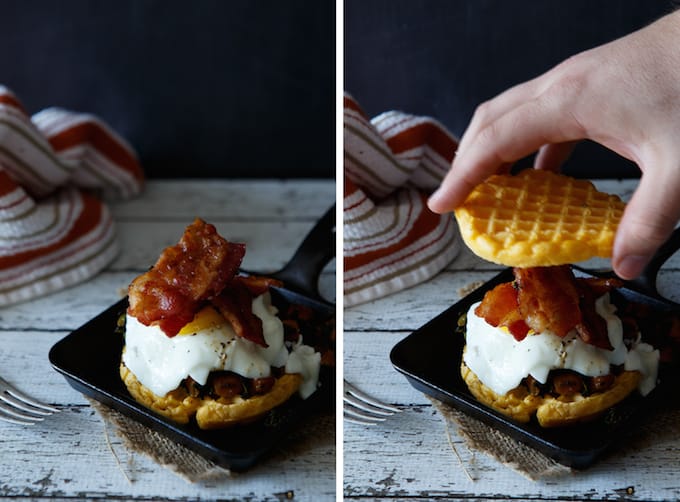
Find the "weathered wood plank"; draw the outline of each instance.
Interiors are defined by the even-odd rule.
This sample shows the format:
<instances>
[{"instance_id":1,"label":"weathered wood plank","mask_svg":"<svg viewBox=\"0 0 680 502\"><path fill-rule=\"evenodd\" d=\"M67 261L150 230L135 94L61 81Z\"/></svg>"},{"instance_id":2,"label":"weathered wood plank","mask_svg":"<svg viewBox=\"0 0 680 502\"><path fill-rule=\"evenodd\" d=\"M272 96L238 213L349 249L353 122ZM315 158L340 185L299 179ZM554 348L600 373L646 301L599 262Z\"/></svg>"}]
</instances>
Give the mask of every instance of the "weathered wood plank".
<instances>
[{"instance_id":1,"label":"weathered wood plank","mask_svg":"<svg viewBox=\"0 0 680 502\"><path fill-rule=\"evenodd\" d=\"M373 330L392 331L415 330L427 321L458 301L460 297L459 290L481 281L486 281L495 276L498 271L486 270L488 271L444 271L428 281L411 288L371 302L346 309L344 313L344 329L351 331Z\"/></svg>"},{"instance_id":2,"label":"weathered wood plank","mask_svg":"<svg viewBox=\"0 0 680 502\"><path fill-rule=\"evenodd\" d=\"M394 498L420 497L425 498L467 497L474 495L477 500L503 498L524 500L587 499L599 500L613 497L627 487L634 486L637 500L652 500L680 496L680 485L673 477L675 458L680 450L680 444L671 432L652 441L637 440L626 447L619 448L589 469L564 478L533 482L481 453L473 454L458 435L452 430L451 438L461 461L448 444L447 433L442 419L424 395L410 386L404 377L391 367L388 357L391 347L409 333L363 332L344 332L345 347L351 347L352 356L344 359L344 376L363 390L383 400L399 406L404 410L376 427L365 427L347 423L344 427L344 493L347 498L361 497Z\"/></svg>"},{"instance_id":3,"label":"weathered wood plank","mask_svg":"<svg viewBox=\"0 0 680 502\"><path fill-rule=\"evenodd\" d=\"M28 330L65 331L71 331L79 327L122 298L126 293L128 284L139 273L134 271L122 271L120 272L104 272L84 283L29 302L16 305L11 308L0 312L0 332L4 330L24 331ZM322 275L320 283L320 291L331 301L334 297L334 273L330 272Z\"/></svg>"},{"instance_id":4,"label":"weathered wood plank","mask_svg":"<svg viewBox=\"0 0 680 502\"><path fill-rule=\"evenodd\" d=\"M241 180L216 179L212 180L149 180L142 195L129 201L111 203L114 216L119 220L150 220L155 221L192 219L198 216L216 221L255 221L263 219L271 221L316 221L335 201L335 184L330 180Z\"/></svg>"},{"instance_id":5,"label":"weathered wood plank","mask_svg":"<svg viewBox=\"0 0 680 502\"><path fill-rule=\"evenodd\" d=\"M460 437L452 432L451 439L461 460L449 445L443 420L431 406L414 405L375 428L346 424L344 430L344 494L347 499L368 497L405 499L411 497L425 499L444 498L482 500L492 499L539 500L604 500L609 499L648 500L677 499L680 493L676 472L679 447L675 438L665 438L650 444L643 451L618 450L589 469L554 479L539 481L532 481L479 452L472 453ZM630 496L626 494L626 487L632 487L634 493Z\"/></svg>"},{"instance_id":6,"label":"weathered wood plank","mask_svg":"<svg viewBox=\"0 0 680 502\"><path fill-rule=\"evenodd\" d=\"M243 263L243 269L270 272L278 270L288 262L304 238L315 222L281 222L269 221L247 222L217 222L215 225L219 233L228 240L246 243L246 253ZM137 270L142 271L153 265L161 252L165 247L176 244L182 235L186 226L190 224L191 220L173 222L158 221L153 223L136 221L132 222L124 221L117 224L121 253L108 270Z\"/></svg>"},{"instance_id":7,"label":"weathered wood plank","mask_svg":"<svg viewBox=\"0 0 680 502\"><path fill-rule=\"evenodd\" d=\"M333 436L312 438L301 436L297 444L282 444L278 450L251 471L234 475L227 480L198 482L191 484L165 468L159 466L142 454L132 452L125 447L110 425L106 426L98 414L90 406L72 406L34 426L24 427L0 422L0 446L2 458L0 465L0 493L2 497L15 498L127 499L134 498L176 500L216 499L220 498L262 500L282 500L287 492L293 493L296 500L333 499L335 488L334 440Z\"/></svg>"}]
</instances>

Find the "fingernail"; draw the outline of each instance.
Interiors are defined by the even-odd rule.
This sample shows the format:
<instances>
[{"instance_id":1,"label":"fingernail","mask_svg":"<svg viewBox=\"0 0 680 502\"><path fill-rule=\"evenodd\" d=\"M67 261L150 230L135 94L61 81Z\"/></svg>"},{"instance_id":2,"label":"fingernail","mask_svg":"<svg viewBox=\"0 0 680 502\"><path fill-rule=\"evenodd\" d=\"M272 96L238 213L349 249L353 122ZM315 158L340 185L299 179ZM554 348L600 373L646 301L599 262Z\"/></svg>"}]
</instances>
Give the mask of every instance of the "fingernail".
<instances>
[{"instance_id":1,"label":"fingernail","mask_svg":"<svg viewBox=\"0 0 680 502\"><path fill-rule=\"evenodd\" d=\"M646 256L640 255L628 255L619 260L615 267L615 270L618 276L627 280L633 279L639 276L650 259Z\"/></svg>"}]
</instances>

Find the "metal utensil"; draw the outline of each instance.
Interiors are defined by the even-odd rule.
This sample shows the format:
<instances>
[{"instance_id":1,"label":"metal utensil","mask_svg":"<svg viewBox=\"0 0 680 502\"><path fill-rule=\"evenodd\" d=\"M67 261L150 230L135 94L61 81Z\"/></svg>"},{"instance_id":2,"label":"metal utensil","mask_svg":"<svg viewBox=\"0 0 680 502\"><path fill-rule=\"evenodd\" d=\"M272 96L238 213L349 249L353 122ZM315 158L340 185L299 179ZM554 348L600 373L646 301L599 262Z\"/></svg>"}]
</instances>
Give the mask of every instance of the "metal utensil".
<instances>
[{"instance_id":1,"label":"metal utensil","mask_svg":"<svg viewBox=\"0 0 680 502\"><path fill-rule=\"evenodd\" d=\"M0 377L0 420L7 422L23 425L30 425L43 420L48 416L59 411L57 408L42 403L19 391L8 382Z\"/></svg>"},{"instance_id":2,"label":"metal utensil","mask_svg":"<svg viewBox=\"0 0 680 502\"><path fill-rule=\"evenodd\" d=\"M344 379L343 412L343 417L345 421L363 425L374 425L385 420L394 414L402 411L400 408L384 403L361 391Z\"/></svg>"}]
</instances>

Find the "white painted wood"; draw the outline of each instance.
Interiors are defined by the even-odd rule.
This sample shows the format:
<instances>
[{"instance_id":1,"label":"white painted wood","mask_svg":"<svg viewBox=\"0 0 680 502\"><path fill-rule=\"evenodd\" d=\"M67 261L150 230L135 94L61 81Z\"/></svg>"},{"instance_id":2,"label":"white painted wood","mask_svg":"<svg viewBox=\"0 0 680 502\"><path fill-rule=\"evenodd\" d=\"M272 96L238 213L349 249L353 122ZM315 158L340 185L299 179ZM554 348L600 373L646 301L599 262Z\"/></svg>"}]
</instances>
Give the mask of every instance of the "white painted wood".
<instances>
[{"instance_id":1,"label":"white painted wood","mask_svg":"<svg viewBox=\"0 0 680 502\"><path fill-rule=\"evenodd\" d=\"M133 220L148 219L156 221L171 220L184 221L199 217L213 221L253 221L260 220L289 221L293 220L316 221L335 201L335 185L325 180L266 180L260 181L215 179L213 180L167 180L149 182L141 196L133 200L112 204L112 210L118 220Z\"/></svg>"},{"instance_id":2,"label":"white painted wood","mask_svg":"<svg viewBox=\"0 0 680 502\"><path fill-rule=\"evenodd\" d=\"M300 243L301 238L312 228L313 222L302 221L282 222L257 220L259 221L242 221L216 222L215 225L219 233L229 240L235 242L242 242L246 244L246 253L243 263L243 269L267 272L276 271L287 263ZM112 270L130 269L143 270L154 263L162 249L177 242L175 236L181 235L187 225L187 220L154 222L153 226L143 221L121 221L117 226L121 247L123 251L111 266Z\"/></svg>"},{"instance_id":3,"label":"white painted wood","mask_svg":"<svg viewBox=\"0 0 680 502\"><path fill-rule=\"evenodd\" d=\"M0 422L0 497L21 500L143 499L150 500L214 500L219 499L284 500L291 496L296 500L333 500L336 487L335 429L332 423L318 426L306 424L253 470L224 481L209 481L191 484L144 456L130 451L108 426L108 441L104 422L81 394L70 387L64 378L49 365L48 354L53 344L121 298L130 280L153 264L163 247L176 242L185 227L196 215L216 224L218 230L230 239L244 241L248 246L244 267L263 272L277 270L288 260L305 234L332 203L335 193L333 181L229 181L225 180L185 181L149 181L143 196L132 201L111 203L121 244L121 254L113 264L90 281L46 297L0 310L0 374L25 392L59 407L61 412L34 426L24 427ZM331 262L320 281L327 294L333 295L335 265Z\"/></svg>"},{"instance_id":4,"label":"white painted wood","mask_svg":"<svg viewBox=\"0 0 680 502\"><path fill-rule=\"evenodd\" d=\"M376 301L346 309L344 313L344 374L347 379L375 397L402 407L404 411L378 426L366 427L345 423L343 444L344 466L343 492L346 499L406 500L411 498L457 500L675 500L680 499L680 483L677 476L680 454L680 439L671 431L652 441L643 441L640 437L622 438L622 446L588 469L557 479L532 481L480 452L472 453L457 433L452 430L451 439L461 460L449 446L443 420L424 395L410 386L404 377L393 368L389 360L389 354L394 345L458 300L459 290L477 281L486 281L502 268L480 260L464 248L459 257L441 273L427 282ZM680 301L680 253L668 261L658 280L659 290L673 300ZM636 185L636 180L596 180L597 187L629 199ZM609 268L609 260L594 260L583 265L597 268Z\"/></svg>"},{"instance_id":5,"label":"white painted wood","mask_svg":"<svg viewBox=\"0 0 680 502\"><path fill-rule=\"evenodd\" d=\"M0 422L0 435L2 439L2 462L0 466L0 488L3 497L28 498L77 498L125 499L138 498L173 500L215 500L219 498L265 500L279 500L282 494L290 491L295 494L295 500L315 500L332 498L335 490L333 476L335 469L333 436L320 435L312 444L305 443L300 447L285 444L251 471L244 474L236 474L225 480L190 483L156 464L146 456L131 452L90 406L67 406L58 414L35 426L25 427ZM296 454L285 453L286 448Z\"/></svg>"},{"instance_id":6,"label":"white painted wood","mask_svg":"<svg viewBox=\"0 0 680 502\"><path fill-rule=\"evenodd\" d=\"M0 314L0 329L24 330L28 329L55 330L66 331L75 329L83 324L109 306L121 299L126 293L128 284L140 271L124 271L122 272L103 272L90 280L78 286L60 291L46 297L36 299L30 302L20 304L4 310ZM328 291L333 281L333 275L329 273L322 278L323 290Z\"/></svg>"},{"instance_id":7,"label":"white painted wood","mask_svg":"<svg viewBox=\"0 0 680 502\"><path fill-rule=\"evenodd\" d=\"M495 276L498 271L453 271L446 270L431 279L414 287L371 302L346 309L344 313L344 327L346 331L378 329L388 331L414 330L421 326L425 321L449 307L459 299L459 290L479 281L486 281Z\"/></svg>"},{"instance_id":8,"label":"white painted wood","mask_svg":"<svg viewBox=\"0 0 680 502\"><path fill-rule=\"evenodd\" d=\"M620 497L627 500L677 500L680 488L677 481L677 457L680 452L677 439L672 437L663 438L639 451L627 449L617 451L587 470L548 480L532 481L479 452L473 454L458 435L452 433L452 441L461 460L455 454L448 442L443 421L430 405L407 405L404 412L375 427L365 427L347 423L344 427L344 494L347 499L366 497L405 499L411 497L430 499L439 497L451 499L498 500L602 500ZM626 496L626 487L633 487L634 495Z\"/></svg>"}]
</instances>

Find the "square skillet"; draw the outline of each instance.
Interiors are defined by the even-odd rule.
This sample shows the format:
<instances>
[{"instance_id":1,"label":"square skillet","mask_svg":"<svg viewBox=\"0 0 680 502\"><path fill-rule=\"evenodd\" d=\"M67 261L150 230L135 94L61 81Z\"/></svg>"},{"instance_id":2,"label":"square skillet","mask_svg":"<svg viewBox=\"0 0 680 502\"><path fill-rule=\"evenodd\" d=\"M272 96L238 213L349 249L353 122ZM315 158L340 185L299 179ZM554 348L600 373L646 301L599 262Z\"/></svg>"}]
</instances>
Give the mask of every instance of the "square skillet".
<instances>
[{"instance_id":1,"label":"square skillet","mask_svg":"<svg viewBox=\"0 0 680 502\"><path fill-rule=\"evenodd\" d=\"M127 297L115 304L55 344L49 352L50 362L74 389L105 404L198 453L217 464L234 471L243 471L251 467L275 446L308 415L333 406L335 381L334 371L325 367L321 369L319 389L305 401L295 396L289 401L267 413L264 417L252 423L214 431L203 431L193 422L183 426L154 413L138 403L130 395L119 377L119 367L124 340L122 334L116 329L118 317L127 309ZM312 309L320 323L335 317L335 306L321 299L316 288L316 283L323 267L334 254L335 209L331 208L309 233L289 263L281 271L269 276L292 282L290 288L286 282L283 288L272 288L272 301L282 312L288 304L304 305Z\"/></svg>"},{"instance_id":2,"label":"square skillet","mask_svg":"<svg viewBox=\"0 0 680 502\"><path fill-rule=\"evenodd\" d=\"M395 345L390 355L394 367L405 376L413 387L466 413L549 456L561 463L580 470L592 465L603 453L624 440L638 421L655 406L663 404L671 399L673 388L680 384L680 378L676 369L659 365L659 385L644 398L636 392L595 420L586 424L556 428L541 428L535 420L525 424L513 420L477 401L469 391L459 372L465 340L463 329L456 329L460 318L466 314L471 305L481 300L485 293L501 283L513 281L512 269L506 269ZM659 251L639 280L627 283L617 291L625 300L649 306L656 313L678 313L680 306L661 297L656 290L656 277L660 267L680 246L680 229L676 231ZM582 277L603 277L611 274L598 274L574 267L575 275Z\"/></svg>"}]
</instances>

